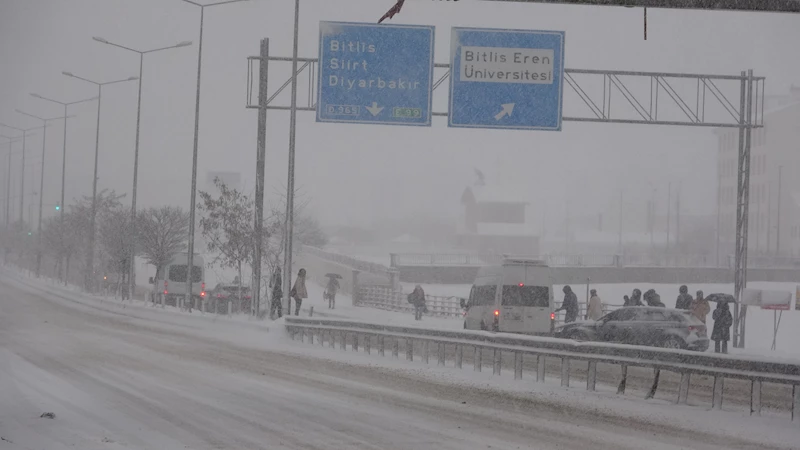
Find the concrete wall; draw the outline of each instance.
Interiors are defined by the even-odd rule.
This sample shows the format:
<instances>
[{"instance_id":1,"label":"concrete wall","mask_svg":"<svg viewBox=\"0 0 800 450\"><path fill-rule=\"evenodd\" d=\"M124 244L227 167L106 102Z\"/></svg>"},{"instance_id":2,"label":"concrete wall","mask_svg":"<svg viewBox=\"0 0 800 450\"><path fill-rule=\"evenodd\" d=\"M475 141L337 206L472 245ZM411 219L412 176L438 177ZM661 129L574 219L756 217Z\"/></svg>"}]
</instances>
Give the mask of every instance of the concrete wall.
<instances>
[{"instance_id":1,"label":"concrete wall","mask_svg":"<svg viewBox=\"0 0 800 450\"><path fill-rule=\"evenodd\" d=\"M324 286L327 282L326 273L332 273L338 274L343 277L340 281L341 291L350 295L353 293L353 269L347 266L321 258L311 254L302 252L293 259L293 279L300 268L306 269L309 280ZM362 272L358 276L358 282L362 285L388 285L392 283L388 274L378 274Z\"/></svg>"},{"instance_id":2,"label":"concrete wall","mask_svg":"<svg viewBox=\"0 0 800 450\"><path fill-rule=\"evenodd\" d=\"M732 269L722 268L675 268L653 267L553 267L555 284L582 283L588 278L594 283L633 283L642 282L672 284L697 283L733 283L734 275ZM479 268L472 266L399 266L400 274L400 281L414 283L443 284L472 284ZM748 269L748 281L800 282L800 269L757 269Z\"/></svg>"}]
</instances>

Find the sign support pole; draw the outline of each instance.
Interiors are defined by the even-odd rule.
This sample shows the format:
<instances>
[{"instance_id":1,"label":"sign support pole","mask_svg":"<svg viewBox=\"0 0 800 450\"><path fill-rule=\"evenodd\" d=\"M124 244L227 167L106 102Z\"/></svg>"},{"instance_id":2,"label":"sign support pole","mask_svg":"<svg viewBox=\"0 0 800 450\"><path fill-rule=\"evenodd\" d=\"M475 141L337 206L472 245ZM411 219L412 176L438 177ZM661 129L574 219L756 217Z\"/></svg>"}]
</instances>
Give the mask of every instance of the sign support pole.
<instances>
[{"instance_id":1,"label":"sign support pole","mask_svg":"<svg viewBox=\"0 0 800 450\"><path fill-rule=\"evenodd\" d=\"M261 268L263 244L263 218L265 171L266 131L268 87L269 39L265 38L261 40L260 49L259 94L258 126L256 164L255 220L254 226L255 236L255 243L252 280L253 288L251 307L251 313L259 318L260 310L261 286ZM265 295L268 300L269 295Z\"/></svg>"},{"instance_id":2,"label":"sign support pole","mask_svg":"<svg viewBox=\"0 0 800 450\"><path fill-rule=\"evenodd\" d=\"M287 315L291 315L290 293L292 285L292 251L294 208L295 155L296 137L297 97L297 72L299 21L299 0L295 0L294 19L294 29L292 63L291 99L288 168L285 224L284 231L284 289L283 289Z\"/></svg>"}]
</instances>

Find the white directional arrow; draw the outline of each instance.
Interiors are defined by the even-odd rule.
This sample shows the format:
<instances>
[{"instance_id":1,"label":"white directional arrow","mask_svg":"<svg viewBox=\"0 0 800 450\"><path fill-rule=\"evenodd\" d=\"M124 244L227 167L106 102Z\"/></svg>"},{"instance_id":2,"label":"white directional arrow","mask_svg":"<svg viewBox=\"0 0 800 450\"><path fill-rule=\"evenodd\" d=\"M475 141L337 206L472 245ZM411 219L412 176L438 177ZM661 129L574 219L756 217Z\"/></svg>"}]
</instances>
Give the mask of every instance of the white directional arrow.
<instances>
[{"instance_id":1,"label":"white directional arrow","mask_svg":"<svg viewBox=\"0 0 800 450\"><path fill-rule=\"evenodd\" d=\"M512 114L515 104L513 103L506 103L508 104L503 104L501 105L502 109L499 113L494 116L496 120L500 121L503 117L508 116Z\"/></svg>"},{"instance_id":2,"label":"white directional arrow","mask_svg":"<svg viewBox=\"0 0 800 450\"><path fill-rule=\"evenodd\" d=\"M385 107L378 107L377 102L373 102L371 106L366 106L366 108L373 116L377 116L384 108Z\"/></svg>"}]
</instances>

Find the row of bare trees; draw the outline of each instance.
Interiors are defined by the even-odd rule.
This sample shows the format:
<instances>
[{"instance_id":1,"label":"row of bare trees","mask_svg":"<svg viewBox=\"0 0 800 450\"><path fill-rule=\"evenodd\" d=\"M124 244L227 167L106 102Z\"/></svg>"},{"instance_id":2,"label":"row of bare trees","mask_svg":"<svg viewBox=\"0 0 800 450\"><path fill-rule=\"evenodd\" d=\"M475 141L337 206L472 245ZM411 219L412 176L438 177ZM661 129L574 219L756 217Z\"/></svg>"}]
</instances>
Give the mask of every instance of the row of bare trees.
<instances>
[{"instance_id":1,"label":"row of bare trees","mask_svg":"<svg viewBox=\"0 0 800 450\"><path fill-rule=\"evenodd\" d=\"M131 254L132 249L159 272L178 253L186 250L189 220L188 213L179 207L170 206L143 209L137 213L135 232L131 224L130 209L122 203L125 196L104 189L97 195L97 240L95 272L91 276L97 287L99 281L110 277L120 286L127 286L126 278L130 272ZM254 202L251 196L229 186L215 179L216 192L199 192L199 230L208 253L213 255L209 265L236 269L241 281L243 269L252 266L255 253L256 237L254 223ZM66 283L73 277L76 281L87 276L85 264L88 246L92 201L91 197L84 197L76 200L63 211L63 217L59 214L43 221L40 251L45 258L44 271ZM265 279L282 263L284 247L283 233L285 216L283 204L268 209L265 217L262 240L262 265ZM18 222L0 230L0 241L4 247L5 262L15 258L20 266L30 267L37 251L38 238L26 223ZM305 203L301 201L296 209L294 236L297 244L324 246L327 240L317 221L303 213Z\"/></svg>"}]
</instances>

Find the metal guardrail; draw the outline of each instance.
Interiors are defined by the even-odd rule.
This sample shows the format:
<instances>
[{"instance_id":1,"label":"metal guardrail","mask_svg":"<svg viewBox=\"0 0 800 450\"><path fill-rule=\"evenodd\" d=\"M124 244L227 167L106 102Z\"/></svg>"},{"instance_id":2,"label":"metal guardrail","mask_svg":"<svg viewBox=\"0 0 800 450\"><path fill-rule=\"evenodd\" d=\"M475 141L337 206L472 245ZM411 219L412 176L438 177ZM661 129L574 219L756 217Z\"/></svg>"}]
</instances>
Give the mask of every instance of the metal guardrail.
<instances>
[{"instance_id":1,"label":"metal guardrail","mask_svg":"<svg viewBox=\"0 0 800 450\"><path fill-rule=\"evenodd\" d=\"M550 255L531 256L531 258L542 260L552 267L686 267L709 268L733 268L732 256L725 258L717 265L716 258L712 256L698 255L638 255L634 254L620 255ZM410 266L480 266L498 264L503 260L504 256L495 254L480 254L394 253L390 255L391 267ZM747 259L749 268L800 268L800 258L767 256L752 256Z\"/></svg>"},{"instance_id":2,"label":"metal guardrail","mask_svg":"<svg viewBox=\"0 0 800 450\"><path fill-rule=\"evenodd\" d=\"M556 358L561 360L561 386L570 386L570 361L588 362L586 389L593 392L596 388L597 364L602 363L621 366L621 379L617 390L618 394L625 394L628 367L654 368L654 383L646 398L651 398L655 395L661 370L675 372L681 375L676 404L687 404L691 375L705 375L713 377L712 405L714 409L722 409L724 379L739 379L751 381L750 415L761 415L761 389L764 382L789 385L793 386L792 405L792 420L800 423L800 365L781 362L752 360L735 357L647 347L593 343L583 343L567 340L464 331L437 330L324 319L305 319L286 317L286 329L292 339L299 339L324 346L326 341L332 349L338 340L341 349L346 351L349 337L350 348L357 352L361 346L368 355L375 343L379 356L384 356L388 345L394 358L398 358L402 342L407 360L413 361L414 343L422 345L422 362L428 363L431 345L435 346L438 366L446 366L448 346L452 349L455 368L462 369L464 349L472 348L474 371L482 371L484 352L490 352L494 376L501 374L503 352L513 354L515 380L522 380L525 357L535 359L536 382L545 382L545 358Z\"/></svg>"},{"instance_id":3,"label":"metal guardrail","mask_svg":"<svg viewBox=\"0 0 800 450\"><path fill-rule=\"evenodd\" d=\"M363 306L392 311L413 313L414 307L407 300L407 294L400 292L393 291L390 286L365 286L360 288L357 306ZM442 317L462 317L462 311L458 297L434 296L426 295L426 305L428 309L427 315Z\"/></svg>"}]
</instances>

